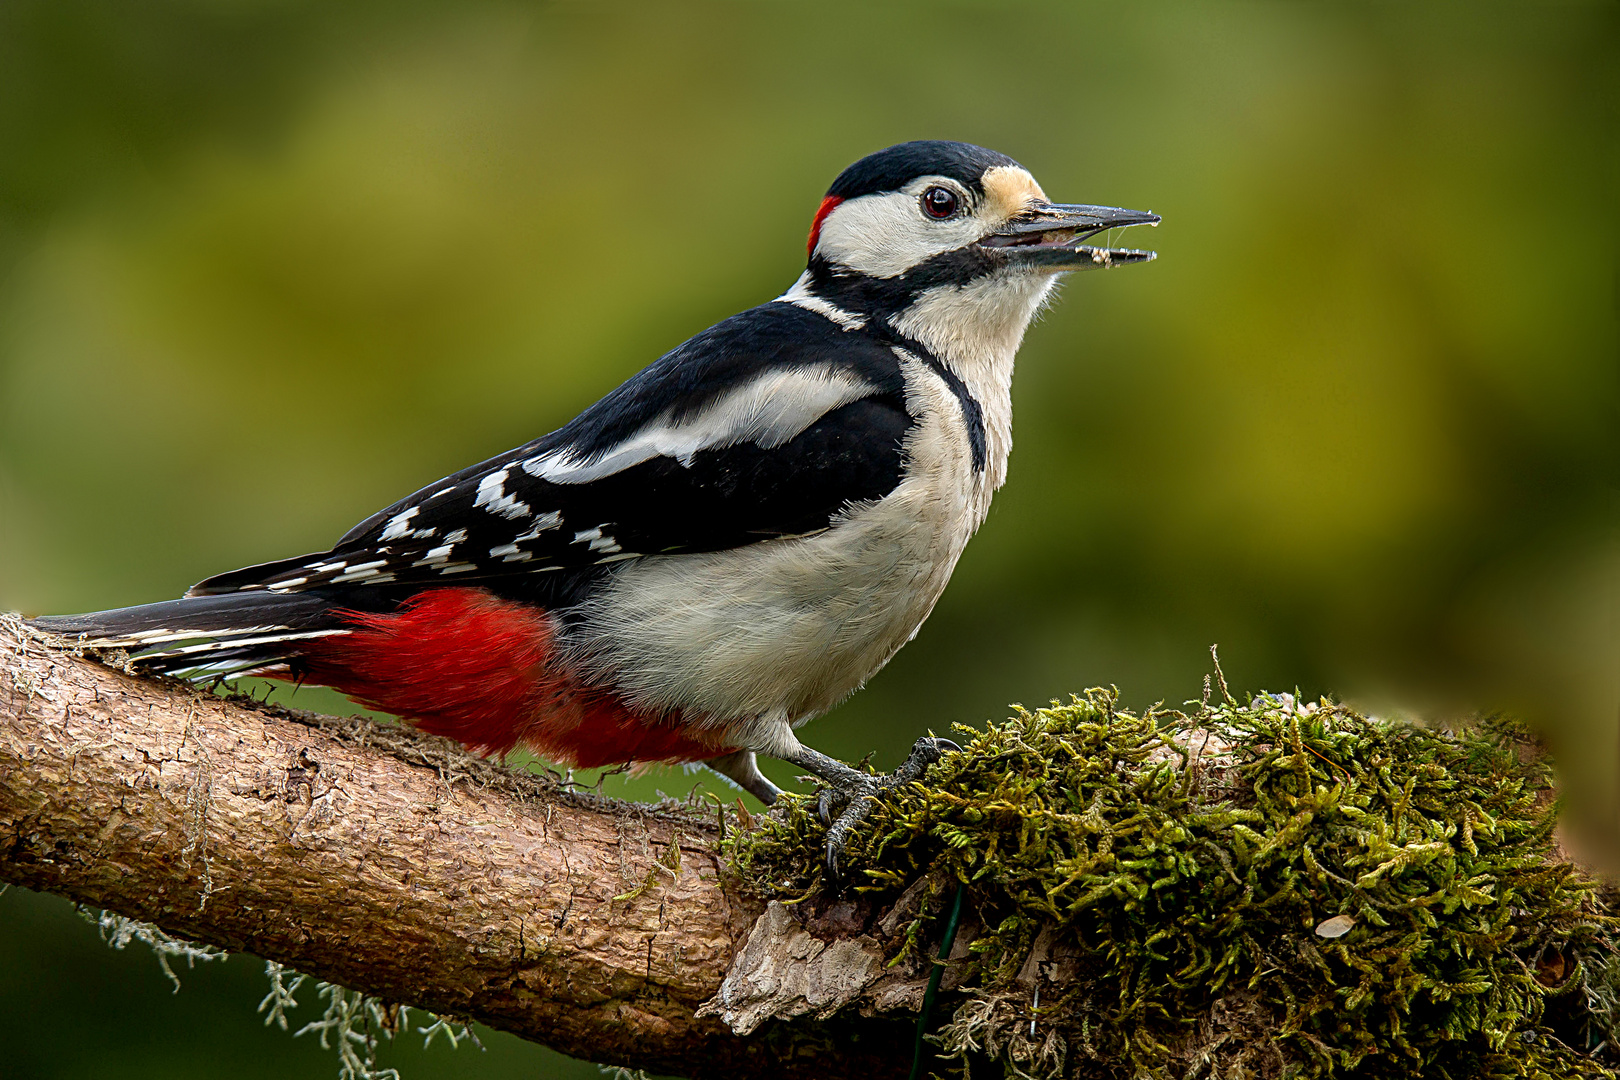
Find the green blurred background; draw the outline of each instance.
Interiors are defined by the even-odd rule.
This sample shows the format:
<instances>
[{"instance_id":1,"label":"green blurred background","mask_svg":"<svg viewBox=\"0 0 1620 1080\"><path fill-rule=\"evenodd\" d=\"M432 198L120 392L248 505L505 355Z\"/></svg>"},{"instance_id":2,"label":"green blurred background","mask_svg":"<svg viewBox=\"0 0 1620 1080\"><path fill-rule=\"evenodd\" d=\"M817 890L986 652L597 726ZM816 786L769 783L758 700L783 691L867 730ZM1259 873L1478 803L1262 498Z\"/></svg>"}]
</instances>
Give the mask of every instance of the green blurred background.
<instances>
[{"instance_id":1,"label":"green blurred background","mask_svg":"<svg viewBox=\"0 0 1620 1080\"><path fill-rule=\"evenodd\" d=\"M1234 688L1335 692L1376 707L1428 712L1511 705L1542 723L1567 764L1584 837L1600 852L1615 830L1620 580L1616 505L1620 387L1616 329L1620 4L699 4L317 3L312 0L6 0L0 7L0 609L58 613L166 599L214 571L325 547L368 512L445 473L548 431L690 333L782 291L800 271L807 223L831 177L856 157L905 138L956 137L1012 153L1058 198L1157 210L1165 225L1124 239L1161 252L1154 265L1075 276L1020 353L1012 478L924 631L864 692L805 733L820 750L892 768L917 733L1110 682L1134 705L1196 697L1215 642ZM258 1026L259 964L248 956L192 973L176 997L148 955L111 953L62 901L13 890L0 898L0 1077L328 1077L331 1056ZM596 1071L510 1037L486 1034L487 1051L395 1052L407 1078L596 1076ZM674 770L606 788L640 797L698 782ZM304 690L294 704L346 710L335 696Z\"/></svg>"}]
</instances>

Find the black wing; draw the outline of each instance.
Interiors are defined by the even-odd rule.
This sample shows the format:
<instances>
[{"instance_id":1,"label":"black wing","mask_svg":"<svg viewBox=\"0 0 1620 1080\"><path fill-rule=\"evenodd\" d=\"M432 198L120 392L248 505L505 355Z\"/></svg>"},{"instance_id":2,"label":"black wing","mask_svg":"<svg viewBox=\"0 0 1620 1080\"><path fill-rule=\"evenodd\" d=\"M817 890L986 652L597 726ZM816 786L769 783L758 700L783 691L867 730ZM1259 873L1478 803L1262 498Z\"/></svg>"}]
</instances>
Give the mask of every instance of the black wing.
<instances>
[{"instance_id":1,"label":"black wing","mask_svg":"<svg viewBox=\"0 0 1620 1080\"><path fill-rule=\"evenodd\" d=\"M885 342L788 303L774 302L727 319L664 356L556 432L430 485L358 524L328 552L239 570L200 582L188 596L255 589L290 592L344 585L460 584L563 571L579 571L649 554L719 550L823 529L852 502L882 498L899 483L904 465L902 443L914 421L906 409L898 358Z\"/></svg>"}]
</instances>

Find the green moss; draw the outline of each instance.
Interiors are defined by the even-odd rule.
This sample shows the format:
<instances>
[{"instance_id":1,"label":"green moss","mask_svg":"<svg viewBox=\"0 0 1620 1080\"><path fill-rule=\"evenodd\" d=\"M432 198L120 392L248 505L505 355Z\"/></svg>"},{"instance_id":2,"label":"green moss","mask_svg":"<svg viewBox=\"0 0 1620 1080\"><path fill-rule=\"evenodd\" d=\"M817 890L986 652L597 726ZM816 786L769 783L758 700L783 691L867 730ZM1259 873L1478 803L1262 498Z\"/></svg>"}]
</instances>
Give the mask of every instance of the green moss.
<instances>
[{"instance_id":1,"label":"green moss","mask_svg":"<svg viewBox=\"0 0 1620 1080\"><path fill-rule=\"evenodd\" d=\"M1371 720L1330 702L1299 706L1287 695L1137 716L1118 707L1113 691L1094 690L1068 704L1016 715L973 736L918 784L891 793L846 854L848 873L882 908L922 877L934 899L895 946L898 960L922 951L953 881L964 886L976 926L942 1044L959 1066L991 1059L1009 1075L1115 1077L1612 1078L1616 927L1593 882L1555 854L1548 772L1503 724L1487 724L1452 734ZM731 838L731 860L741 879L777 899L811 899L821 890L818 824L809 801L795 798L756 831ZM1324 937L1316 928L1335 915L1355 920L1343 937Z\"/></svg>"}]
</instances>

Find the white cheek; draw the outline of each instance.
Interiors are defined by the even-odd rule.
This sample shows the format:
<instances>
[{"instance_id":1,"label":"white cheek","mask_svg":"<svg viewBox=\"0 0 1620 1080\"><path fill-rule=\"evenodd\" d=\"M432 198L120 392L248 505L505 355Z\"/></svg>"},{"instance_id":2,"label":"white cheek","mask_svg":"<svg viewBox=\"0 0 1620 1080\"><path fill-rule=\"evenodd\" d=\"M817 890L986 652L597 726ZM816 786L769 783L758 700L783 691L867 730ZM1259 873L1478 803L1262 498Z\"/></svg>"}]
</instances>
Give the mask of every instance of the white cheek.
<instances>
[{"instance_id":1,"label":"white cheek","mask_svg":"<svg viewBox=\"0 0 1620 1080\"><path fill-rule=\"evenodd\" d=\"M836 207L824 220L816 251L833 263L878 278L893 278L928 258L963 246L978 239L985 231L982 223L972 216L937 223L922 216L916 193L901 191L855 198Z\"/></svg>"}]
</instances>

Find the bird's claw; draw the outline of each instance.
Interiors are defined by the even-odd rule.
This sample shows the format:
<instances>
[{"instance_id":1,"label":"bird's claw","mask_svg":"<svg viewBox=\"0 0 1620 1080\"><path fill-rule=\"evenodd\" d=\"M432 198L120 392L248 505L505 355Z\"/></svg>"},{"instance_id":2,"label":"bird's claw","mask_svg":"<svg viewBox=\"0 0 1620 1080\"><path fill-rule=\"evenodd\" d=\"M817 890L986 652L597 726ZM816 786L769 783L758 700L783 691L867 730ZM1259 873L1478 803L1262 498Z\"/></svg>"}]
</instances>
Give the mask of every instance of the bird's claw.
<instances>
[{"instance_id":1,"label":"bird's claw","mask_svg":"<svg viewBox=\"0 0 1620 1080\"><path fill-rule=\"evenodd\" d=\"M824 827L831 827L833 820L832 810L835 802L835 795L833 789L829 787L823 787L818 791L817 802L817 814Z\"/></svg>"},{"instance_id":2,"label":"bird's claw","mask_svg":"<svg viewBox=\"0 0 1620 1080\"><path fill-rule=\"evenodd\" d=\"M827 828L824 845L826 871L829 880L839 880L838 859L854 830L875 808L878 795L885 791L919 779L930 765L936 762L948 751L960 752L961 748L950 740L929 736L918 740L907 758L896 771L886 776L871 776L855 772L842 784L830 783L818 793L817 813ZM844 807L834 820L831 810L841 802Z\"/></svg>"}]
</instances>

